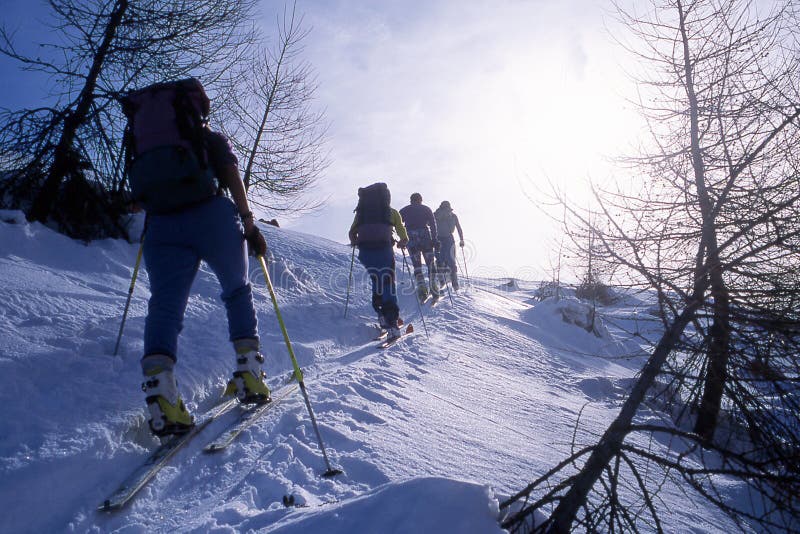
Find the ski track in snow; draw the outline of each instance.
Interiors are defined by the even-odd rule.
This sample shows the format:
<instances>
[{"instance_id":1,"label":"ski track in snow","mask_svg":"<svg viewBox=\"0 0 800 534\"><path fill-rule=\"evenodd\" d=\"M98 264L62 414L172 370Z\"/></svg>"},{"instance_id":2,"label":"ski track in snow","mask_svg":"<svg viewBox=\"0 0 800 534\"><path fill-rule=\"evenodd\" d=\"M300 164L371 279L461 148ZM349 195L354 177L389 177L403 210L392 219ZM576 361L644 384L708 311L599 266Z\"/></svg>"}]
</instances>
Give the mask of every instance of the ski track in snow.
<instances>
[{"instance_id":1,"label":"ski track in snow","mask_svg":"<svg viewBox=\"0 0 800 534\"><path fill-rule=\"evenodd\" d=\"M147 429L138 363L148 296L146 273L142 267L132 300L119 356L112 356L138 245L109 240L83 246L38 225L0 223L0 381L0 403L7 408L5 431L0 440L0 532L235 532L499 532L497 501L521 489L570 453L576 423L578 443L592 443L614 417L643 357L626 357L641 350L640 341L609 325L614 335L601 339L561 320L545 306L534 306L533 288L505 291L489 279L444 298L434 309L424 304L422 316L398 261L401 315L415 330L389 349L377 350L367 280L356 261L347 318L343 318L351 249L330 241L265 226L272 260L268 268L331 462L345 472L332 479L319 477L326 468L299 392L245 432L228 450L209 455L201 452L203 445L235 415L226 413L183 450L122 511L109 515L94 509L157 444ZM177 373L180 390L194 414L209 409L216 401L234 364L216 278L203 267L193 288L180 341ZM290 360L257 262L250 263L267 374L276 382L291 374ZM666 526L721 532L726 522L711 511L685 505L680 488L665 489L662 498L684 503L664 512ZM284 508L281 497L292 494L301 507ZM46 514L38 512L44 494L52 501ZM622 313L615 321L632 328Z\"/></svg>"}]
</instances>

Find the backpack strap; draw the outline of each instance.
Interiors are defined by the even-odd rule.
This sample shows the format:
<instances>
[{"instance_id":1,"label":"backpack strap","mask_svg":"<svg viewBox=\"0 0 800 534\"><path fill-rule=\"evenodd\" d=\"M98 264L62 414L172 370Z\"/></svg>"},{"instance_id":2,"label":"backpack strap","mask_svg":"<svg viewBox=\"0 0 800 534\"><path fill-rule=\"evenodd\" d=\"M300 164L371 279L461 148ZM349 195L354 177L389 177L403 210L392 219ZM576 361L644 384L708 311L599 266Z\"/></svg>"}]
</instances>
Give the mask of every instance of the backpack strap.
<instances>
[{"instance_id":1,"label":"backpack strap","mask_svg":"<svg viewBox=\"0 0 800 534\"><path fill-rule=\"evenodd\" d=\"M202 130L205 119L197 111L193 105L186 89L183 85L179 85L176 90L176 96L172 103L175 110L177 124L180 135L190 143L197 158L203 168L207 168L209 163L207 158L205 141Z\"/></svg>"}]
</instances>

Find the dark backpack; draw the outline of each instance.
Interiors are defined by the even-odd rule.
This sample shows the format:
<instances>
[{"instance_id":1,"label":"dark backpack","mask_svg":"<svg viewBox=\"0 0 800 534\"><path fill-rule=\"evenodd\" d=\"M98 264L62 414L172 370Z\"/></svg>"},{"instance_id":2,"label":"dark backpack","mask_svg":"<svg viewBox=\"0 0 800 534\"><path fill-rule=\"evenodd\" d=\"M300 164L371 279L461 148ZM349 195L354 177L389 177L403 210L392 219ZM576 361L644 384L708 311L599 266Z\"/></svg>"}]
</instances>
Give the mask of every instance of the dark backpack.
<instances>
[{"instance_id":1,"label":"dark backpack","mask_svg":"<svg viewBox=\"0 0 800 534\"><path fill-rule=\"evenodd\" d=\"M390 206L390 193L386 183L376 183L367 187L359 188L358 192L359 200L356 210L357 243L360 248L378 248L392 245L392 212Z\"/></svg>"},{"instance_id":2,"label":"dark backpack","mask_svg":"<svg viewBox=\"0 0 800 534\"><path fill-rule=\"evenodd\" d=\"M385 183L380 182L358 189L359 200L356 209L358 225L374 223L380 223L391 224L390 191Z\"/></svg>"},{"instance_id":3,"label":"dark backpack","mask_svg":"<svg viewBox=\"0 0 800 534\"><path fill-rule=\"evenodd\" d=\"M215 195L219 188L209 164L205 140L205 124L210 108L210 102L200 82L193 78L178 81L159 83L131 92L119 99L128 122L124 136L124 147L126 154L126 169L133 199L142 204L149 213L160 214L174 212Z\"/></svg>"}]
</instances>

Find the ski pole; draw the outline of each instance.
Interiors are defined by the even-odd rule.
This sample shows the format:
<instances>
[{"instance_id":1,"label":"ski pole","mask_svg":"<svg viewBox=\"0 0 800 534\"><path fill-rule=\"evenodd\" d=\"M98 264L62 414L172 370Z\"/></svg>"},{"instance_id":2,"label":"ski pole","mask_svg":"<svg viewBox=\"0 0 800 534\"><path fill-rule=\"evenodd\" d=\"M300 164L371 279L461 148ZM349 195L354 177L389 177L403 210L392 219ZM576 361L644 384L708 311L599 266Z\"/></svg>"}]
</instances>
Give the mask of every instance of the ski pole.
<instances>
[{"instance_id":1,"label":"ski pole","mask_svg":"<svg viewBox=\"0 0 800 534\"><path fill-rule=\"evenodd\" d=\"M452 306L454 304L453 302L452 293L450 289L450 284L447 282L445 282L445 288L447 292L447 293Z\"/></svg>"},{"instance_id":2,"label":"ski pole","mask_svg":"<svg viewBox=\"0 0 800 534\"><path fill-rule=\"evenodd\" d=\"M413 288L415 287L415 283L414 278L411 273L409 269L408 264L404 262L404 266L408 279L409 284L409 288ZM404 256L405 258L405 253Z\"/></svg>"},{"instance_id":3,"label":"ski pole","mask_svg":"<svg viewBox=\"0 0 800 534\"><path fill-rule=\"evenodd\" d=\"M129 307L134 289L143 253L143 247L144 233L143 231L140 241L140 246L138 252L128 293L123 315L118 334L114 350L113 355L117 356Z\"/></svg>"},{"instance_id":4,"label":"ski pole","mask_svg":"<svg viewBox=\"0 0 800 534\"><path fill-rule=\"evenodd\" d=\"M468 285L471 285L468 273L467 267L467 263L465 257L463 246L462 245L461 249L464 266L466 280Z\"/></svg>"},{"instance_id":5,"label":"ski pole","mask_svg":"<svg viewBox=\"0 0 800 534\"><path fill-rule=\"evenodd\" d=\"M352 280L352 276L354 261L355 247L353 244L352 249L352 253L349 273L347 289L346 298L346 303L344 312L344 316L346 319L348 309L350 294Z\"/></svg>"},{"instance_id":6,"label":"ski pole","mask_svg":"<svg viewBox=\"0 0 800 534\"><path fill-rule=\"evenodd\" d=\"M420 317L423 324L424 329L426 333L426 337L429 338L429 333L425 322L421 304L418 297L415 294L415 299L417 303L420 314ZM405 249L401 248L404 264L408 270L407 258L405 253Z\"/></svg>"},{"instance_id":7,"label":"ski pole","mask_svg":"<svg viewBox=\"0 0 800 534\"><path fill-rule=\"evenodd\" d=\"M448 292L447 293L452 306L453 304L453 299L450 290L449 284L446 277L442 277L442 273L445 273L445 268L441 267L438 257L434 262L434 267L433 271L434 273L435 283L443 282L444 289ZM450 266L446 267L447 273L451 272L450 271Z\"/></svg>"},{"instance_id":8,"label":"ski pole","mask_svg":"<svg viewBox=\"0 0 800 534\"><path fill-rule=\"evenodd\" d=\"M326 452L306 388L303 379L303 375L296 358L281 314L279 308L273 287L263 255L259 255L258 257L278 321L291 359L294 370L294 376L297 380L305 402L316 436L318 443L323 455L327 469L323 475L325 477L332 477L342 473L341 470L332 468Z\"/></svg>"}]
</instances>

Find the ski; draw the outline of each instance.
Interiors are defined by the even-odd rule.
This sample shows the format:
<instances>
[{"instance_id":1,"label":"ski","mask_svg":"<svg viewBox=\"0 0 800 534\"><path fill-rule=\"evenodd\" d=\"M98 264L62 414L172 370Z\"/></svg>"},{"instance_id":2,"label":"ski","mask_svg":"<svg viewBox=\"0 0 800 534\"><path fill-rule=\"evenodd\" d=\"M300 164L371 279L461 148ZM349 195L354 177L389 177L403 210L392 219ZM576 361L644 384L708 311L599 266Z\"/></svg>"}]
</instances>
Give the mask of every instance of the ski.
<instances>
[{"instance_id":1,"label":"ski","mask_svg":"<svg viewBox=\"0 0 800 534\"><path fill-rule=\"evenodd\" d=\"M393 345L399 340L401 339L402 335L397 337L385 340L376 347L380 349L385 349Z\"/></svg>"},{"instance_id":2,"label":"ski","mask_svg":"<svg viewBox=\"0 0 800 534\"><path fill-rule=\"evenodd\" d=\"M378 331L378 335L372 339L375 341L380 341L384 339L388 334L388 329L384 328L379 325L374 325ZM397 318L397 326L402 327L404 323L402 318Z\"/></svg>"},{"instance_id":3,"label":"ski","mask_svg":"<svg viewBox=\"0 0 800 534\"><path fill-rule=\"evenodd\" d=\"M384 329L379 329L379 332L377 336L372 339L375 341L379 341L385 339L388 334L388 330Z\"/></svg>"},{"instance_id":4,"label":"ski","mask_svg":"<svg viewBox=\"0 0 800 534\"><path fill-rule=\"evenodd\" d=\"M212 453L217 452L226 448L235 441L240 434L254 423L262 416L273 408L298 388L298 382L292 382L271 395L271 400L263 404L254 405L241 411L239 417L235 420L218 435L214 440L204 447L203 451L207 453Z\"/></svg>"},{"instance_id":5,"label":"ski","mask_svg":"<svg viewBox=\"0 0 800 534\"><path fill-rule=\"evenodd\" d=\"M101 511L113 511L121 508L127 503L159 472L176 453L186 445L213 421L239 403L235 398L226 400L219 405L199 422L187 433L174 436L163 443L132 473L122 483L97 509Z\"/></svg>"},{"instance_id":6,"label":"ski","mask_svg":"<svg viewBox=\"0 0 800 534\"><path fill-rule=\"evenodd\" d=\"M430 306L433 307L435 307L440 301L442 296L438 295L434 297L431 300Z\"/></svg>"},{"instance_id":7,"label":"ski","mask_svg":"<svg viewBox=\"0 0 800 534\"><path fill-rule=\"evenodd\" d=\"M397 337L393 338L387 339L378 345L377 344L377 348L381 349L385 349L393 345L398 341L407 335L413 333L414 329L412 324L408 324L404 332L401 331L401 335Z\"/></svg>"}]
</instances>

